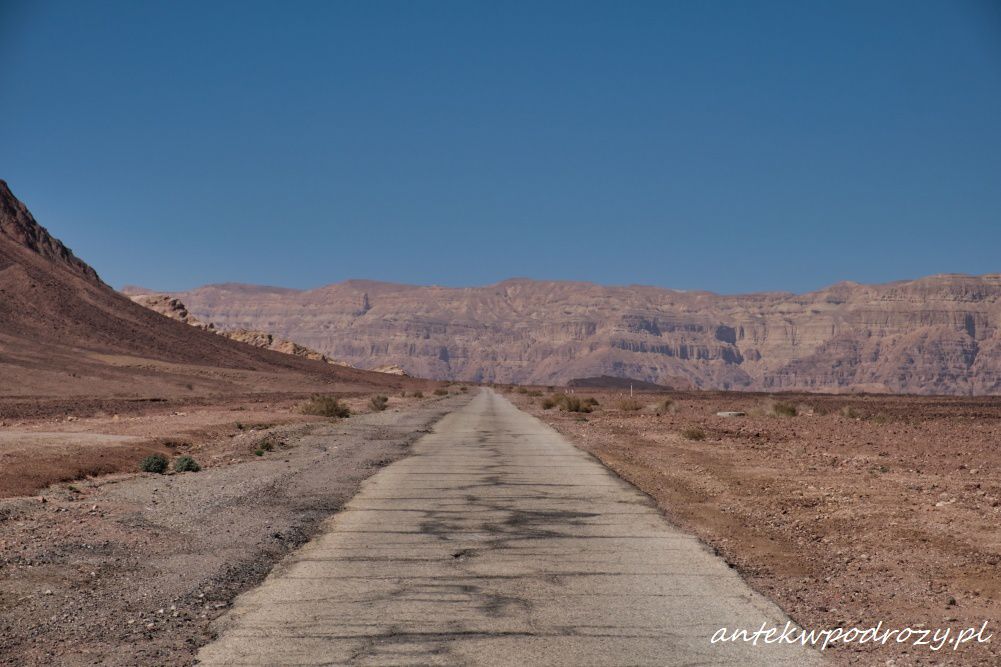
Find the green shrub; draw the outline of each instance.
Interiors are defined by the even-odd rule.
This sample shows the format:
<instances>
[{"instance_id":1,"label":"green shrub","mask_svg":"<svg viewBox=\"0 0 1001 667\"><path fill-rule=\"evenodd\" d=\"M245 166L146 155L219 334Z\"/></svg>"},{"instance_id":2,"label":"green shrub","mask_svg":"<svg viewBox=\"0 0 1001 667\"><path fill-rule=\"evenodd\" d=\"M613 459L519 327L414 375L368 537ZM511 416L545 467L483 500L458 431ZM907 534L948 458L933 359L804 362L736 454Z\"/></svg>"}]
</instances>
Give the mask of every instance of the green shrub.
<instances>
[{"instance_id":1,"label":"green shrub","mask_svg":"<svg viewBox=\"0 0 1001 667\"><path fill-rule=\"evenodd\" d=\"M625 411L636 411L640 410L644 407L641 402L631 398L625 399L619 401L617 405L618 409Z\"/></svg>"},{"instance_id":2,"label":"green shrub","mask_svg":"<svg viewBox=\"0 0 1001 667\"><path fill-rule=\"evenodd\" d=\"M263 456L265 452L264 451L264 450L259 448L254 451L254 455L259 457Z\"/></svg>"},{"instance_id":3,"label":"green shrub","mask_svg":"<svg viewBox=\"0 0 1001 667\"><path fill-rule=\"evenodd\" d=\"M199 472L201 468L194 458L188 455L182 455L175 460L174 465L174 470L179 473L186 472Z\"/></svg>"},{"instance_id":4,"label":"green shrub","mask_svg":"<svg viewBox=\"0 0 1001 667\"><path fill-rule=\"evenodd\" d=\"M369 405L372 410L379 412L383 411L387 408L389 399L384 395L377 395L370 398Z\"/></svg>"},{"instance_id":5,"label":"green shrub","mask_svg":"<svg viewBox=\"0 0 1001 667\"><path fill-rule=\"evenodd\" d=\"M303 406L301 410L304 414L335 418L345 418L350 416L350 409L345 405L341 404L337 398L330 396L324 396L318 395L313 397Z\"/></svg>"},{"instance_id":6,"label":"green shrub","mask_svg":"<svg viewBox=\"0 0 1001 667\"><path fill-rule=\"evenodd\" d=\"M140 464L140 469L144 472L162 474L167 471L168 463L167 458L161 454L155 454L145 457Z\"/></svg>"},{"instance_id":7,"label":"green shrub","mask_svg":"<svg viewBox=\"0 0 1001 667\"><path fill-rule=\"evenodd\" d=\"M798 412L796 406L790 403L778 402L773 407L773 413L778 416L789 417L796 417Z\"/></svg>"},{"instance_id":8,"label":"green shrub","mask_svg":"<svg viewBox=\"0 0 1001 667\"><path fill-rule=\"evenodd\" d=\"M706 439L706 433L702 428L695 426L687 427L681 431L681 435L688 440L701 441Z\"/></svg>"}]
</instances>

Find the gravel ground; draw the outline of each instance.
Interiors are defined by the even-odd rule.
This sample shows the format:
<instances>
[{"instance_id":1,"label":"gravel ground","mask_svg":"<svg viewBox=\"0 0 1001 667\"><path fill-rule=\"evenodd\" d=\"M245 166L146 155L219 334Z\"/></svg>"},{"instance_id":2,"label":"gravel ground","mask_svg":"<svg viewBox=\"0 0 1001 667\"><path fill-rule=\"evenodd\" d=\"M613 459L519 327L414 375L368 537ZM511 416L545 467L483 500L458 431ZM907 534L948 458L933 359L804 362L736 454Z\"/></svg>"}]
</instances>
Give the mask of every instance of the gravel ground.
<instances>
[{"instance_id":1,"label":"gravel ground","mask_svg":"<svg viewBox=\"0 0 1001 667\"><path fill-rule=\"evenodd\" d=\"M276 563L315 533L323 520L337 511L375 470L407 454L409 445L449 411L469 400L463 393L384 412L359 415L335 423L285 424L254 434L272 443L274 448L255 460L208 468L198 473L103 478L52 487L42 497L0 500L0 665L191 665L197 648L212 639L210 622L224 612L236 595L260 582Z\"/></svg>"}]
</instances>

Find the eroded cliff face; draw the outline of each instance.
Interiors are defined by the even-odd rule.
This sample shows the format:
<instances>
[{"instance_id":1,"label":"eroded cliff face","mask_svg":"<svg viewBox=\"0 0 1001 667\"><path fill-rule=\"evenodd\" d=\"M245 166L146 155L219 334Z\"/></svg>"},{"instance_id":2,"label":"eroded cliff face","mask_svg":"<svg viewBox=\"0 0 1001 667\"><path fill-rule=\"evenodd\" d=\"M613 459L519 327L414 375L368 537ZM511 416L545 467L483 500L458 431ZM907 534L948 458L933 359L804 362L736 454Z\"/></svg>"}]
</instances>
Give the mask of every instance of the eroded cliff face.
<instances>
[{"instance_id":1,"label":"eroded cliff face","mask_svg":"<svg viewBox=\"0 0 1001 667\"><path fill-rule=\"evenodd\" d=\"M478 288L419 287L356 280L307 291L240 285L216 285L176 294L195 315L222 328L266 330L365 369L395 364L411 375L454 380L560 384L574 378L609 375L671 385L733 389L865 390L922 393L1001 393L1001 275L971 276L945 275L882 285L840 284L809 294L770 293L730 296L637 286L607 287L584 283L513 280Z\"/></svg>"}]
</instances>

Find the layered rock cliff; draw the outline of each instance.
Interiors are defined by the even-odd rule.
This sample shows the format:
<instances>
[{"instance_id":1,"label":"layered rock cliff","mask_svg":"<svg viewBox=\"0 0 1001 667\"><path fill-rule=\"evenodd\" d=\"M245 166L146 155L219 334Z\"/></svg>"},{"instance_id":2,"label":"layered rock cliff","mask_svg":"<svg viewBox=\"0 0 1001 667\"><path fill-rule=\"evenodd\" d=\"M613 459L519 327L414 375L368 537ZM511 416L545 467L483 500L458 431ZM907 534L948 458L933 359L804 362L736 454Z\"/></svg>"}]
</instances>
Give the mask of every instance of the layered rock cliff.
<instances>
[{"instance_id":1,"label":"layered rock cliff","mask_svg":"<svg viewBox=\"0 0 1001 667\"><path fill-rule=\"evenodd\" d=\"M518 279L478 288L421 287L355 280L306 291L232 284L214 285L176 294L196 316L225 329L264 329L365 369L395 364L411 375L455 380L561 384L575 378L608 375L664 384L729 389L906 392L928 394L1001 394L1001 275L942 275L881 285L839 284L808 294L768 293L731 296L638 286L608 287L586 283L546 282Z\"/></svg>"}]
</instances>

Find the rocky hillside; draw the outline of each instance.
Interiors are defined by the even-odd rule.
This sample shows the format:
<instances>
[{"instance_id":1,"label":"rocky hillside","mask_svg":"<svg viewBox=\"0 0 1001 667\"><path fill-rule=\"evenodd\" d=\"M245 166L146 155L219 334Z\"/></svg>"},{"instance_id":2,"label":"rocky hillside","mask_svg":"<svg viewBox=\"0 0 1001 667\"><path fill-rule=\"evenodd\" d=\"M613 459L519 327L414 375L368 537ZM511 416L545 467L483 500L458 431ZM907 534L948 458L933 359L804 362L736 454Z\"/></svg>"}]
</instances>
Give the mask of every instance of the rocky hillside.
<instances>
[{"instance_id":1,"label":"rocky hillside","mask_svg":"<svg viewBox=\"0 0 1001 667\"><path fill-rule=\"evenodd\" d=\"M122 296L99 279L98 274L37 222L4 182L0 179L0 397L34 401L50 397L73 397L91 399L149 400L175 396L226 395L238 392L364 390L399 386L399 378L330 365L241 344L214 333L164 318Z\"/></svg>"},{"instance_id":2,"label":"rocky hillside","mask_svg":"<svg viewBox=\"0 0 1001 667\"><path fill-rule=\"evenodd\" d=\"M203 322L189 312L184 304L177 298L162 294L136 294L130 297L135 302L160 314L198 328L214 332L229 339L261 348L336 365L346 366L346 364L332 360L321 353L291 341L278 338L267 332L245 329L227 330L217 329L213 323ZM373 369L380 372L385 372L380 369Z\"/></svg>"},{"instance_id":3,"label":"rocky hillside","mask_svg":"<svg viewBox=\"0 0 1001 667\"><path fill-rule=\"evenodd\" d=\"M395 364L411 375L446 379L552 384L605 375L678 386L731 389L903 392L927 394L1001 394L1001 275L942 275L881 285L840 284L808 294L767 293L730 296L638 286L608 287L582 283L511 280L485 287L459 289L351 281L306 291L235 284L213 285L177 294L195 315L222 328L264 329L365 369Z\"/></svg>"}]
</instances>

